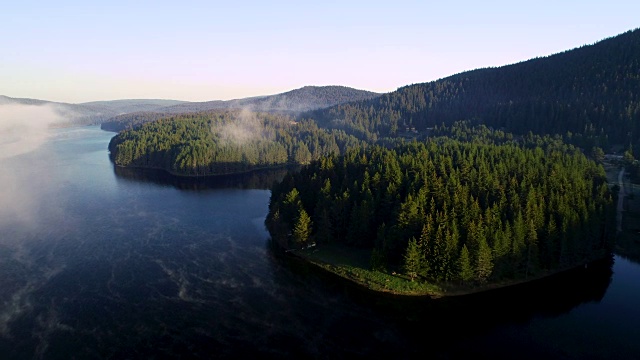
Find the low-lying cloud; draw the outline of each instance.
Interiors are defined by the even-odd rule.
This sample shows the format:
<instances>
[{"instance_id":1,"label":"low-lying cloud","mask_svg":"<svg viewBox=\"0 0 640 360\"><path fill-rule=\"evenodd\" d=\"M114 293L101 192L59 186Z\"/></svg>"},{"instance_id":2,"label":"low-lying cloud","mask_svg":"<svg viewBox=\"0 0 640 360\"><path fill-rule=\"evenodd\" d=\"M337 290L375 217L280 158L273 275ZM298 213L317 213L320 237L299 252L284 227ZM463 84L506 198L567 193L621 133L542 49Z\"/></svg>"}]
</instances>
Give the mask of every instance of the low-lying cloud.
<instances>
[{"instance_id":1,"label":"low-lying cloud","mask_svg":"<svg viewBox=\"0 0 640 360\"><path fill-rule=\"evenodd\" d=\"M39 206L39 195L48 187L45 175L34 177L30 167L37 166L26 160L22 162L18 157L36 150L47 141L50 127L62 121L62 117L58 113L53 105L30 105L12 103L8 104L0 104L0 169L0 212L0 226L16 221L27 224L33 221L36 210Z\"/></svg>"},{"instance_id":2,"label":"low-lying cloud","mask_svg":"<svg viewBox=\"0 0 640 360\"><path fill-rule=\"evenodd\" d=\"M213 128L212 131L219 134L220 138L223 142L231 143L237 145L243 145L253 141L261 139L265 137L264 130L264 124L256 115L256 114L247 109L242 109L234 121L217 128Z\"/></svg>"},{"instance_id":3,"label":"low-lying cloud","mask_svg":"<svg viewBox=\"0 0 640 360\"><path fill-rule=\"evenodd\" d=\"M62 119L52 105L4 104L0 106L0 159L5 159L33 151L43 144L47 137L48 130L51 126L61 122Z\"/></svg>"}]
</instances>

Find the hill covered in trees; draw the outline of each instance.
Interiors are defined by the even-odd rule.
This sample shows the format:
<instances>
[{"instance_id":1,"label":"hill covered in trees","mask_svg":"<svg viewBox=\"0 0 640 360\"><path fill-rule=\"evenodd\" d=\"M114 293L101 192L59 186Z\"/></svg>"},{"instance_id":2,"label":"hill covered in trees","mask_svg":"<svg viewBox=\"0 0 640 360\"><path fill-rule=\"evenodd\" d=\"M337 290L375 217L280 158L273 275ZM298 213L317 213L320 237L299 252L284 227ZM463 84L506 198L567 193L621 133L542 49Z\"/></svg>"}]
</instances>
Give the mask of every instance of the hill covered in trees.
<instances>
[{"instance_id":1,"label":"hill covered in trees","mask_svg":"<svg viewBox=\"0 0 640 360\"><path fill-rule=\"evenodd\" d=\"M136 129L122 131L111 140L109 147L112 160L118 166L162 169L177 175L196 176L216 175L247 172L255 169L307 164L323 155L343 153L347 147L365 146L361 141L338 130L329 131L318 128L314 122L295 122L289 116L266 113L256 113L238 110L218 110L206 112L176 115L143 125Z\"/></svg>"},{"instance_id":2,"label":"hill covered in trees","mask_svg":"<svg viewBox=\"0 0 640 360\"><path fill-rule=\"evenodd\" d=\"M580 150L551 137L528 136L517 140L507 133L457 124L453 128L437 129L444 136L432 138L425 142L412 142L390 149L378 146L351 149L343 156L324 156L298 172L288 174L282 182L273 188L266 224L274 240L286 248L302 248L313 242L319 247L330 243L371 250L372 270L389 273L399 271L411 278L442 285L455 284L475 285L489 282L522 279L578 265L603 256L610 251L615 229L614 195L609 190L603 168L585 157Z\"/></svg>"},{"instance_id":3,"label":"hill covered in trees","mask_svg":"<svg viewBox=\"0 0 640 360\"><path fill-rule=\"evenodd\" d=\"M631 144L640 150L640 30L634 30L593 44L543 58L537 58L508 66L481 69L465 72L432 82L410 85L373 99L340 105L308 113L303 116L315 119L321 126L342 129L361 138L370 139L387 136L395 136L412 127L420 132L440 124L451 125L454 121L465 120L518 134L525 134L530 131L539 134L562 134L566 141L585 148L597 146L607 149L610 145L620 144L626 147Z\"/></svg>"},{"instance_id":4,"label":"hill covered in trees","mask_svg":"<svg viewBox=\"0 0 640 360\"><path fill-rule=\"evenodd\" d=\"M112 131L118 131L135 127L147 122L154 121L169 115L224 109L240 109L257 112L268 112L293 115L302 112L360 100L371 99L381 95L380 94L341 86L305 86L305 87L280 94L239 99L226 101L188 102L156 109L152 112L137 112L114 117L102 123L102 129Z\"/></svg>"},{"instance_id":5,"label":"hill covered in trees","mask_svg":"<svg viewBox=\"0 0 640 360\"><path fill-rule=\"evenodd\" d=\"M361 100L371 99L380 96L378 93L341 86L307 86L279 94L224 101L194 102L168 107L160 110L161 112L172 113L180 113L218 109L242 109L260 112L300 112L323 108L339 104Z\"/></svg>"}]
</instances>

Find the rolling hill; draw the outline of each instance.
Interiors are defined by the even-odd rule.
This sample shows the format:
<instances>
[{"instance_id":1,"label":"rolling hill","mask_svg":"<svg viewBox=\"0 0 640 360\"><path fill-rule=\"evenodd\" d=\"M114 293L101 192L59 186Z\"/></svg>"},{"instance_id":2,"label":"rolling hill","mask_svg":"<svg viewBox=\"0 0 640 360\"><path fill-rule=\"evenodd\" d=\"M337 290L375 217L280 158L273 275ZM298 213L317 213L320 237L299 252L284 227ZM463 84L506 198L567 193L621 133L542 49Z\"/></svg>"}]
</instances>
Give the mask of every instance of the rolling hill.
<instances>
[{"instance_id":1,"label":"rolling hill","mask_svg":"<svg viewBox=\"0 0 640 360\"><path fill-rule=\"evenodd\" d=\"M93 109L101 109L105 112L115 112L119 114L150 111L155 111L167 107L187 103L186 101L155 99L126 99L122 100L100 101L81 103L80 105L89 107Z\"/></svg>"},{"instance_id":2,"label":"rolling hill","mask_svg":"<svg viewBox=\"0 0 640 360\"><path fill-rule=\"evenodd\" d=\"M323 108L343 103L374 98L381 95L377 93L340 86L306 86L299 89L293 90L283 93L266 96L253 97L224 101L193 102L175 105L158 110L167 113L178 113L195 112L219 109L245 109L253 111L266 112L300 112Z\"/></svg>"},{"instance_id":3,"label":"rolling hill","mask_svg":"<svg viewBox=\"0 0 640 360\"><path fill-rule=\"evenodd\" d=\"M138 126L142 124L175 114L180 114L225 109L242 109L257 112L264 112L294 114L349 102L376 98L381 94L340 86L307 86L302 88L279 94L274 95L254 97L225 101L187 102L157 109L152 112L144 111L118 116L103 122L102 128L106 130L115 131Z\"/></svg>"}]
</instances>

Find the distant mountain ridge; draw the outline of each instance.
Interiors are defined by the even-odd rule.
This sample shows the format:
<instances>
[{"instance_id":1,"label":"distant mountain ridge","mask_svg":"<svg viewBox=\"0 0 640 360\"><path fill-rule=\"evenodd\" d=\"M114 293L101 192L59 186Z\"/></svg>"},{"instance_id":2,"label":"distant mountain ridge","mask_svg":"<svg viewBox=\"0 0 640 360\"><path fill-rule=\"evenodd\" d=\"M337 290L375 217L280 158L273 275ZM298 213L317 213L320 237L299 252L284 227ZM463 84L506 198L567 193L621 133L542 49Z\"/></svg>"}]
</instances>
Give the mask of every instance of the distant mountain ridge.
<instances>
[{"instance_id":1,"label":"distant mountain ridge","mask_svg":"<svg viewBox=\"0 0 640 360\"><path fill-rule=\"evenodd\" d=\"M140 111L117 116L102 123L102 129L112 131L118 131L175 114L191 113L227 109L243 109L258 112L272 112L294 114L349 102L372 99L380 96L382 94L340 86L306 86L301 88L278 94L273 95L253 97L224 101L220 100L204 102L186 102L171 106L159 108L152 111Z\"/></svg>"},{"instance_id":2,"label":"distant mountain ridge","mask_svg":"<svg viewBox=\"0 0 640 360\"><path fill-rule=\"evenodd\" d=\"M80 105L89 107L93 109L103 109L104 112L111 111L115 111L119 114L148 111L156 111L163 108L177 105L189 102L186 101L157 99L125 99L123 100L99 101L81 103Z\"/></svg>"},{"instance_id":3,"label":"distant mountain ridge","mask_svg":"<svg viewBox=\"0 0 640 360\"><path fill-rule=\"evenodd\" d=\"M2 95L0 95L0 105L11 104L35 105L55 104L72 105L70 104L53 102L42 100L26 98L14 98Z\"/></svg>"},{"instance_id":4,"label":"distant mountain ridge","mask_svg":"<svg viewBox=\"0 0 640 360\"><path fill-rule=\"evenodd\" d=\"M15 104L31 106L40 106L47 105L51 106L53 111L64 120L58 125L65 126L92 125L99 124L115 116L136 111L153 111L164 107L183 103L183 101L171 100L141 99L102 101L91 102L75 104L26 98L16 98L0 95L0 105L11 104Z\"/></svg>"},{"instance_id":5,"label":"distant mountain ridge","mask_svg":"<svg viewBox=\"0 0 640 360\"><path fill-rule=\"evenodd\" d=\"M61 125L70 126L104 124L103 129L117 131L130 126L150 121L173 114L177 114L222 109L243 109L260 112L298 113L349 102L370 99L380 96L382 94L341 86L305 86L305 87L279 94L238 99L225 101L221 100L202 102L191 102L175 100L153 99L131 99L104 101L95 101L76 104L25 98L16 98L0 95L0 104L44 105L48 104L53 106L55 111L66 121Z\"/></svg>"},{"instance_id":6,"label":"distant mountain ridge","mask_svg":"<svg viewBox=\"0 0 640 360\"><path fill-rule=\"evenodd\" d=\"M371 99L379 96L382 94L341 86L306 86L301 88L278 94L273 95L253 97L224 101L192 102L180 104L159 109L160 112L169 113L178 113L195 112L219 109L245 109L253 111L268 112L278 111L283 112L300 112L318 109L348 102Z\"/></svg>"}]
</instances>

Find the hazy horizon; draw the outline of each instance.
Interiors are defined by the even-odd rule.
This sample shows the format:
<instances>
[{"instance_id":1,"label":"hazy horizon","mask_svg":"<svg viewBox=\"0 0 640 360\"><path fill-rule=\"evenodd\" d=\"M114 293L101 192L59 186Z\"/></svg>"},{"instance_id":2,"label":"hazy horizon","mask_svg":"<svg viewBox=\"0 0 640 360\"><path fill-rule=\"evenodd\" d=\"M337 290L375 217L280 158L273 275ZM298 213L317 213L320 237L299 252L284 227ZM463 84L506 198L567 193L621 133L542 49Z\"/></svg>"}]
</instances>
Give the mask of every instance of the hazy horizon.
<instances>
[{"instance_id":1,"label":"hazy horizon","mask_svg":"<svg viewBox=\"0 0 640 360\"><path fill-rule=\"evenodd\" d=\"M8 35L0 61L0 94L15 98L28 98L70 103L127 99L172 99L186 101L228 100L281 93L307 86L340 85L384 94L409 84L428 82L469 70L507 65L580 47L638 28L637 15L640 4L616 0L607 4L571 1L559 3L544 0L535 4L515 4L503 1L430 4L408 1L391 4L371 2L324 2L320 4L303 4L287 1L265 4L260 2L235 4L191 1L186 3L158 2L153 7L117 1L98 5L75 1L40 4L17 2L6 4L0 17L0 30Z\"/></svg>"},{"instance_id":2,"label":"hazy horizon","mask_svg":"<svg viewBox=\"0 0 640 360\"><path fill-rule=\"evenodd\" d=\"M10 98L17 99L39 100L56 103L78 105L98 102L119 101L133 101L137 100L154 101L174 101L193 102L195 103L199 102L222 101L229 101L246 99L254 97L263 97L277 95L288 92L301 89L305 87L326 87L337 86L346 87L358 90L367 91L382 94L382 93L366 89L359 89L344 85L337 85L333 84L331 85L306 85L293 89L286 90L274 93L255 95L240 98L224 99L212 99L195 101L170 98L125 98L101 99L79 102L70 102L58 101L40 98L10 96L6 94L0 94L0 96L4 96ZM38 105L29 105L33 107ZM9 103L8 105L13 103Z\"/></svg>"}]
</instances>

